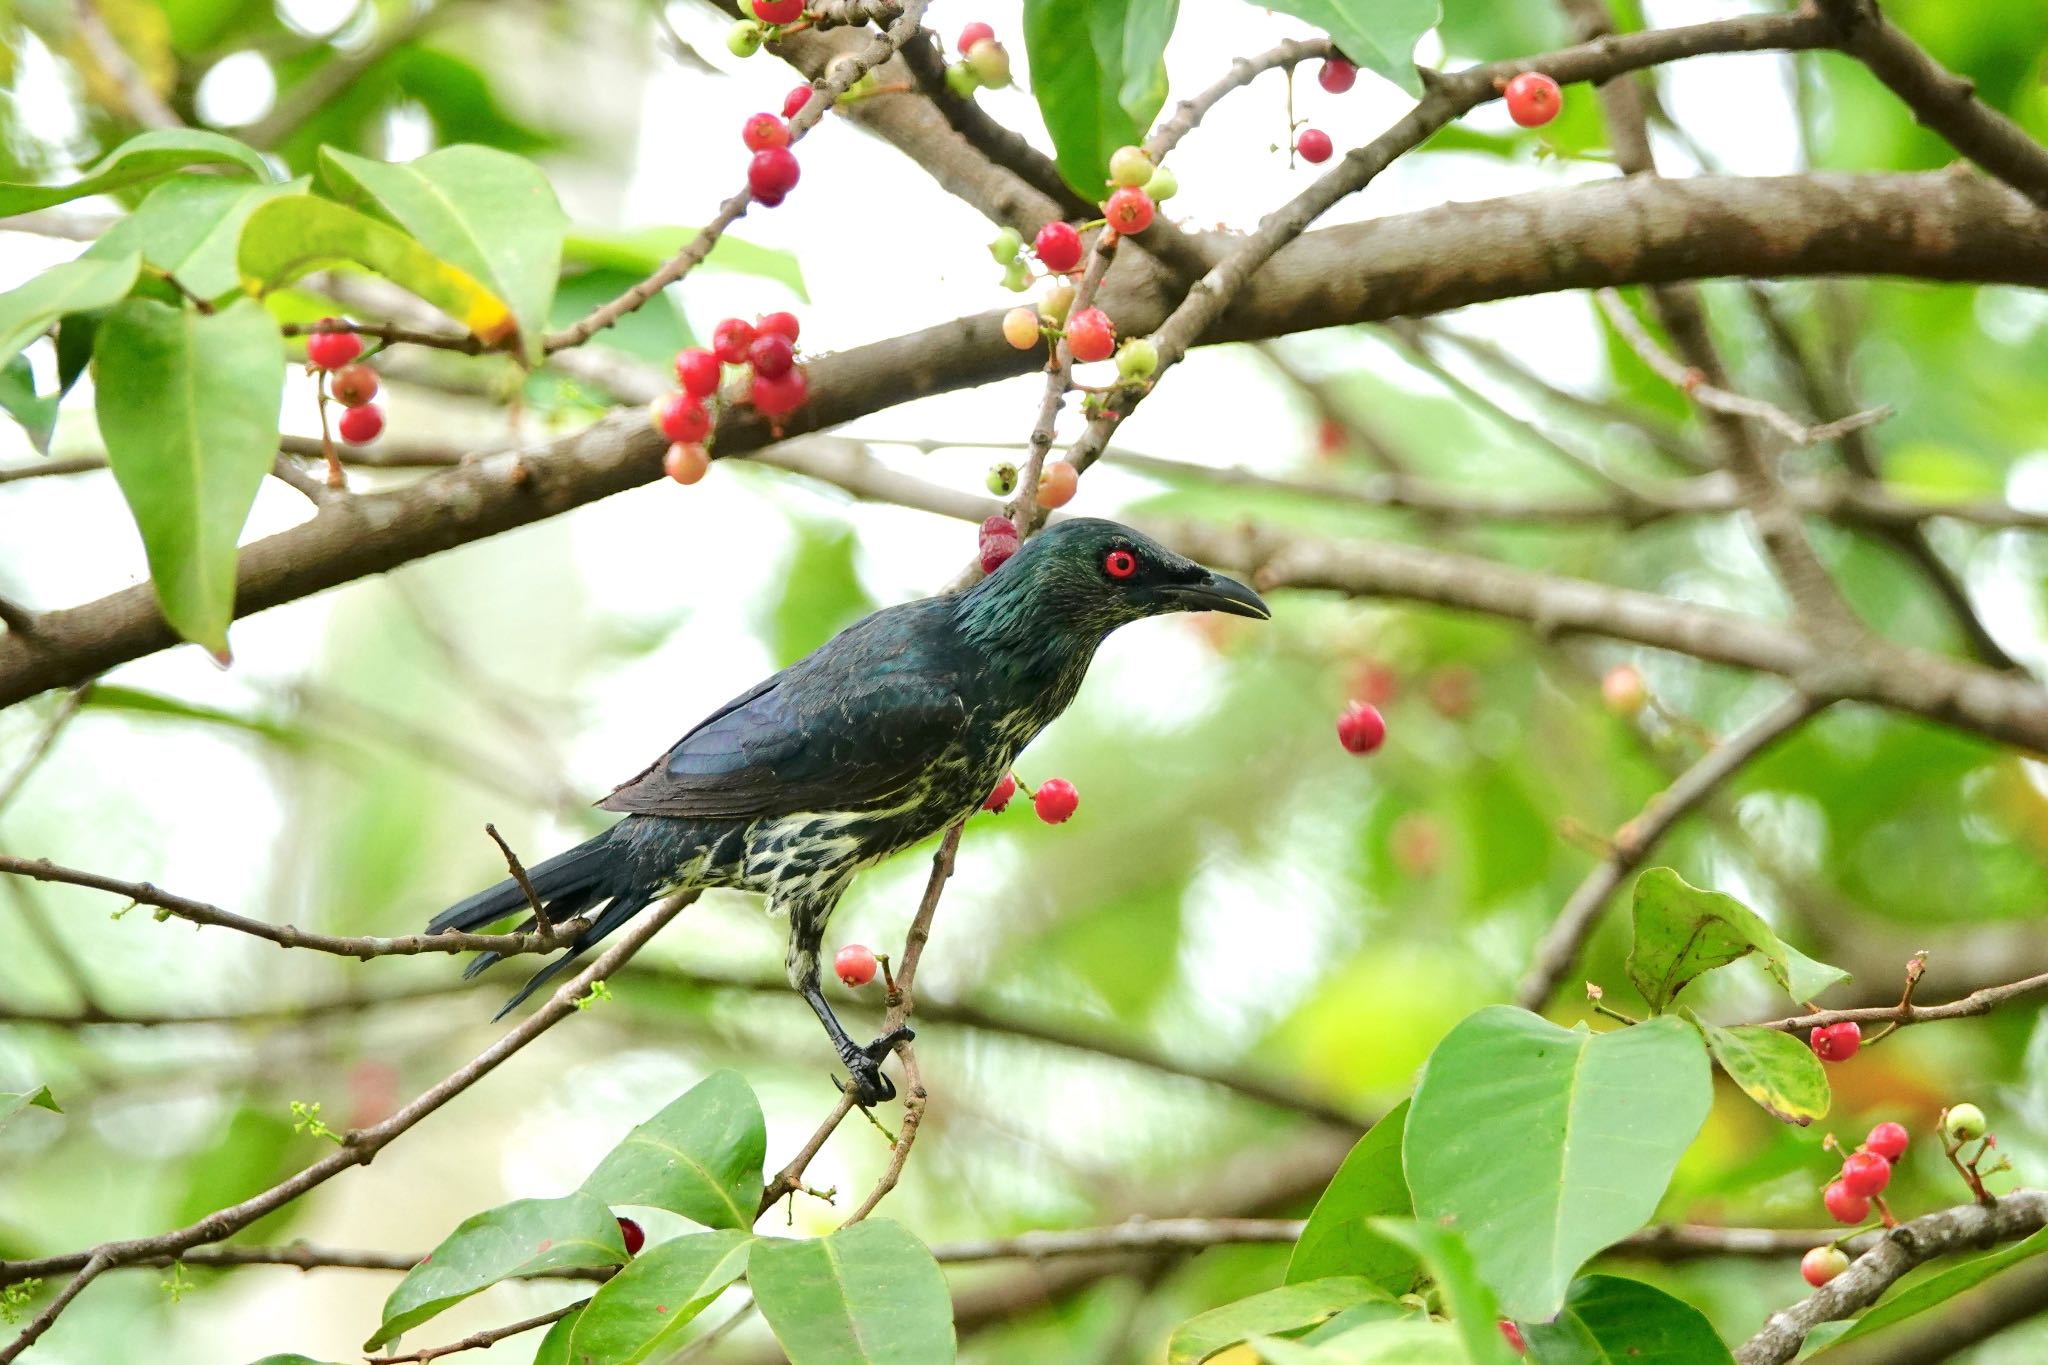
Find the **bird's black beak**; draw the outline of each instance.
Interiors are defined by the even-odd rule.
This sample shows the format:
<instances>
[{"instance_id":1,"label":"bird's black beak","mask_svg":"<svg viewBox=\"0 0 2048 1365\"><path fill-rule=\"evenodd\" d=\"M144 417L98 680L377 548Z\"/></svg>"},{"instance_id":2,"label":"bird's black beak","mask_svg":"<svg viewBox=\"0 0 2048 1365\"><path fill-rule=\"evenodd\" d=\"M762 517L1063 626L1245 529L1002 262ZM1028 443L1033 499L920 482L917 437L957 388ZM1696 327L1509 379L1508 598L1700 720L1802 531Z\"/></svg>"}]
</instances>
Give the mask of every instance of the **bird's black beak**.
<instances>
[{"instance_id":1,"label":"bird's black beak","mask_svg":"<svg viewBox=\"0 0 2048 1365\"><path fill-rule=\"evenodd\" d=\"M1249 587L1231 578L1206 571L1201 578L1192 583L1163 585L1158 591L1160 595L1177 609L1189 611L1214 611L1256 619L1270 619L1271 613L1265 602Z\"/></svg>"}]
</instances>

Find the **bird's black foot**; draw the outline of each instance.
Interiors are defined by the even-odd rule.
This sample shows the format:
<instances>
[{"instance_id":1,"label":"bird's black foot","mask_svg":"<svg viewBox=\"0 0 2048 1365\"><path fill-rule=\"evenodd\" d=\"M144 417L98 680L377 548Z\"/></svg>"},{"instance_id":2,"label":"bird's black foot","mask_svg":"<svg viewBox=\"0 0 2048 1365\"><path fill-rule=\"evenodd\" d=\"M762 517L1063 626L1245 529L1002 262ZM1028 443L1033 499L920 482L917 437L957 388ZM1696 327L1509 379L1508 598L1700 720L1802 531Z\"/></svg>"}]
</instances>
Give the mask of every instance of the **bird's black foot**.
<instances>
[{"instance_id":1,"label":"bird's black foot","mask_svg":"<svg viewBox=\"0 0 2048 1365\"><path fill-rule=\"evenodd\" d=\"M916 1035L909 1027L901 1027L876 1039L863 1049L848 1043L841 1049L841 1059L849 1074L851 1091L857 1103L866 1109L894 1098L897 1093L892 1081L882 1072L882 1064L898 1042L912 1040Z\"/></svg>"}]
</instances>

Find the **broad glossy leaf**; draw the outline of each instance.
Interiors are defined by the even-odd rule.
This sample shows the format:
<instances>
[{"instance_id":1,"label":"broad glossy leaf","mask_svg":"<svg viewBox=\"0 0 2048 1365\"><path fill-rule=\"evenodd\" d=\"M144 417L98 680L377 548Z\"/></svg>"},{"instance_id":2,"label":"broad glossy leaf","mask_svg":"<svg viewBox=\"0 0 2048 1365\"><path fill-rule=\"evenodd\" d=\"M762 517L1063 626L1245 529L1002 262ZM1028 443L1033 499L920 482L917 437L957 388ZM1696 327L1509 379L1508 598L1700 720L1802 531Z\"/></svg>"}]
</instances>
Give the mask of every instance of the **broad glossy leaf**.
<instances>
[{"instance_id":1,"label":"broad glossy leaf","mask_svg":"<svg viewBox=\"0 0 2048 1365\"><path fill-rule=\"evenodd\" d=\"M31 445L41 454L47 455L59 408L59 396L55 394L39 394L36 389L33 365L26 356L18 355L0 365L0 410L5 412L21 426Z\"/></svg>"},{"instance_id":2,"label":"broad glossy leaf","mask_svg":"<svg viewBox=\"0 0 2048 1365\"><path fill-rule=\"evenodd\" d=\"M1867 1311L1838 1341L1856 1339L1940 1305L2014 1265L2048 1251L2048 1230L2043 1230L2007 1247L1954 1266L1918 1283Z\"/></svg>"},{"instance_id":3,"label":"broad glossy leaf","mask_svg":"<svg viewBox=\"0 0 2048 1365\"><path fill-rule=\"evenodd\" d=\"M1025 0L1024 27L1033 91L1053 142L1060 173L1086 197L1103 196L1109 158L1121 146L1142 142L1165 99L1167 85L1163 54L1177 14L1177 0Z\"/></svg>"},{"instance_id":4,"label":"broad glossy leaf","mask_svg":"<svg viewBox=\"0 0 2048 1365\"><path fill-rule=\"evenodd\" d=\"M569 1344L581 1315L580 1308L553 1323L537 1348L531 1365L572 1365L572 1358L569 1354Z\"/></svg>"},{"instance_id":5,"label":"broad glossy leaf","mask_svg":"<svg viewBox=\"0 0 2048 1365\"><path fill-rule=\"evenodd\" d=\"M453 145L402 165L377 161L324 147L319 162L322 182L338 196L393 221L439 258L463 269L509 305L528 355L537 358L561 264L566 218L545 175L529 161L494 148Z\"/></svg>"},{"instance_id":6,"label":"broad glossy leaf","mask_svg":"<svg viewBox=\"0 0 2048 1365\"><path fill-rule=\"evenodd\" d=\"M1329 34L1340 51L1356 65L1386 77L1411 95L1420 96L1423 90L1412 58L1417 41L1437 23L1442 13L1440 0L1256 0L1260 7L1278 10L1306 20Z\"/></svg>"},{"instance_id":7,"label":"broad glossy leaf","mask_svg":"<svg viewBox=\"0 0 2048 1365\"><path fill-rule=\"evenodd\" d=\"M211 315L146 299L129 299L107 315L95 340L96 411L113 472L141 532L158 599L167 622L182 636L221 654L234 605L237 540L262 480L275 461L285 356L278 326L259 304L246 298Z\"/></svg>"},{"instance_id":8,"label":"broad glossy leaf","mask_svg":"<svg viewBox=\"0 0 2048 1365\"><path fill-rule=\"evenodd\" d=\"M87 195L101 193L157 177L188 166L203 164L240 168L266 181L271 178L267 164L254 149L223 135L189 128L145 131L127 140L84 173L80 179L63 186L41 186L0 182L0 218L42 209Z\"/></svg>"},{"instance_id":9,"label":"broad glossy leaf","mask_svg":"<svg viewBox=\"0 0 2048 1365\"><path fill-rule=\"evenodd\" d=\"M1521 1324L1530 1359L1538 1365L1730 1365L1732 1356L1704 1315L1686 1303L1650 1285L1624 1277L1597 1275L1575 1280L1561 1312L1553 1321Z\"/></svg>"},{"instance_id":10,"label":"broad glossy leaf","mask_svg":"<svg viewBox=\"0 0 2048 1365\"><path fill-rule=\"evenodd\" d=\"M1792 1035L1770 1029L1751 1026L1728 1028L1701 1024L1713 1057L1727 1075L1763 1108L1783 1121L1804 1126L1827 1114L1831 1099L1830 1086L1822 1064L1807 1043Z\"/></svg>"},{"instance_id":11,"label":"broad glossy leaf","mask_svg":"<svg viewBox=\"0 0 2048 1365\"><path fill-rule=\"evenodd\" d=\"M0 1092L0 1126L31 1107L39 1107L57 1113L63 1112L46 1085L32 1091L22 1092Z\"/></svg>"},{"instance_id":12,"label":"broad glossy leaf","mask_svg":"<svg viewBox=\"0 0 2048 1365\"><path fill-rule=\"evenodd\" d=\"M1647 870L1636 880L1633 909L1634 941L1627 963L1628 974L1654 1010L1662 1012L1688 983L1705 972L1755 952L1761 955L1768 971L1795 1000L1805 1003L1849 976L1845 971L1811 959L1784 943L1761 917L1731 896L1689 885L1672 868L1660 867Z\"/></svg>"},{"instance_id":13,"label":"broad glossy leaf","mask_svg":"<svg viewBox=\"0 0 2048 1365\"><path fill-rule=\"evenodd\" d=\"M263 295L314 271L343 263L356 265L382 276L443 311L471 333L496 346L514 337L518 324L506 303L468 272L436 257L402 231L345 206L302 194L274 199L256 208L243 227L237 267L246 289Z\"/></svg>"},{"instance_id":14,"label":"broad glossy leaf","mask_svg":"<svg viewBox=\"0 0 2048 1365\"><path fill-rule=\"evenodd\" d=\"M822 1238L799 1241L763 1237L754 1243L748 1277L757 1305L792 1365L941 1365L955 1357L952 1303L943 1274L925 1246L900 1225L886 1219L869 1219Z\"/></svg>"},{"instance_id":15,"label":"broad glossy leaf","mask_svg":"<svg viewBox=\"0 0 2048 1365\"><path fill-rule=\"evenodd\" d=\"M634 1130L604 1158L583 1184L581 1189L609 1205L642 1205L670 1210L707 1226L745 1230L753 1226L764 1185L762 1167L766 1149L765 1124L757 1098L737 1071L725 1070L713 1073Z\"/></svg>"},{"instance_id":16,"label":"broad glossy leaf","mask_svg":"<svg viewBox=\"0 0 2048 1365\"><path fill-rule=\"evenodd\" d=\"M158 184L135 210L115 223L86 253L88 259L138 253L151 268L171 276L192 295L214 300L240 287L236 264L240 235L249 217L263 203L278 196L303 194L309 182L303 178L282 185L248 183L212 176L180 175Z\"/></svg>"},{"instance_id":17,"label":"broad glossy leaf","mask_svg":"<svg viewBox=\"0 0 2048 1365\"><path fill-rule=\"evenodd\" d=\"M579 1315L566 1340L567 1361L600 1360L608 1365L635 1365L678 1345L684 1328L746 1270L754 1238L747 1233L727 1230L675 1238L641 1254L601 1288Z\"/></svg>"},{"instance_id":18,"label":"broad glossy leaf","mask_svg":"<svg viewBox=\"0 0 2048 1365\"><path fill-rule=\"evenodd\" d=\"M1453 1325L1411 1315L1362 1324L1334 1337L1309 1344L1264 1336L1249 1343L1262 1360L1278 1365L1469 1365L1471 1361Z\"/></svg>"},{"instance_id":19,"label":"broad glossy leaf","mask_svg":"<svg viewBox=\"0 0 2048 1365\"><path fill-rule=\"evenodd\" d=\"M1411 1215L1413 1207L1402 1165L1402 1138L1409 1105L1405 1100L1361 1137L1319 1198L1290 1258L1285 1278L1289 1284L1336 1275L1361 1276L1393 1295L1407 1292L1418 1266L1414 1252L1376 1231L1369 1223L1378 1217Z\"/></svg>"},{"instance_id":20,"label":"broad glossy leaf","mask_svg":"<svg viewBox=\"0 0 2048 1365\"><path fill-rule=\"evenodd\" d=\"M1508 1317L1546 1319L1560 1306L1572 1277L1587 1258L1648 1223L1678 1160L1703 1123L1712 1098L1706 1048L1698 1033L1678 1018L1664 1018L1606 1033L1562 1029L1527 1011L1493 1005L1470 1016L1442 1040L1424 1067L1406 1123L1403 1157L1418 1220L1452 1220Z\"/></svg>"},{"instance_id":21,"label":"broad glossy leaf","mask_svg":"<svg viewBox=\"0 0 2048 1365\"><path fill-rule=\"evenodd\" d=\"M557 1199L524 1199L489 1209L465 1221L401 1280L384 1305L383 1322L363 1348L374 1351L454 1304L499 1281L551 1269L619 1265L628 1260L615 1215L598 1200L579 1192Z\"/></svg>"},{"instance_id":22,"label":"broad glossy leaf","mask_svg":"<svg viewBox=\"0 0 2048 1365\"><path fill-rule=\"evenodd\" d=\"M1252 1336L1262 1336L1313 1326L1349 1307L1372 1300L1393 1297L1374 1283L1357 1276L1335 1276L1289 1284L1201 1313L1179 1325L1168 1343L1168 1365L1192 1365Z\"/></svg>"},{"instance_id":23,"label":"broad glossy leaf","mask_svg":"<svg viewBox=\"0 0 2048 1365\"><path fill-rule=\"evenodd\" d=\"M0 364L11 360L65 315L110 307L125 297L133 286L140 267L140 255L132 252L104 259L84 258L52 266L17 288L0 295Z\"/></svg>"},{"instance_id":24,"label":"broad glossy leaf","mask_svg":"<svg viewBox=\"0 0 2048 1365\"><path fill-rule=\"evenodd\" d=\"M1382 1219L1375 1225L1383 1235L1408 1247L1422 1260L1457 1331L1471 1365L1517 1365L1515 1354L1507 1345L1498 1328L1501 1314L1496 1296L1480 1278L1471 1253L1463 1238L1450 1227L1406 1219Z\"/></svg>"}]
</instances>

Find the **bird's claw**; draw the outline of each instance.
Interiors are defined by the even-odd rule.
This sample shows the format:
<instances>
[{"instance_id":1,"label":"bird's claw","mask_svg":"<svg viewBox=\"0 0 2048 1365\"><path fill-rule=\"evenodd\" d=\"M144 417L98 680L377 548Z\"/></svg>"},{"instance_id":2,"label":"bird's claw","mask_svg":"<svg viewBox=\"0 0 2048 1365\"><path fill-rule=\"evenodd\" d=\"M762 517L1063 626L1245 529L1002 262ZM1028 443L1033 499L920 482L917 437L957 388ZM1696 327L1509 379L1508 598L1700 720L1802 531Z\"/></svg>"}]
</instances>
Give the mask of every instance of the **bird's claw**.
<instances>
[{"instance_id":1,"label":"bird's claw","mask_svg":"<svg viewBox=\"0 0 2048 1365\"><path fill-rule=\"evenodd\" d=\"M865 1109L895 1098L897 1092L893 1082L882 1072L882 1064L897 1043L911 1040L915 1035L913 1030L903 1026L879 1037L862 1049L849 1046L840 1057L848 1071L850 1087L855 1101Z\"/></svg>"}]
</instances>

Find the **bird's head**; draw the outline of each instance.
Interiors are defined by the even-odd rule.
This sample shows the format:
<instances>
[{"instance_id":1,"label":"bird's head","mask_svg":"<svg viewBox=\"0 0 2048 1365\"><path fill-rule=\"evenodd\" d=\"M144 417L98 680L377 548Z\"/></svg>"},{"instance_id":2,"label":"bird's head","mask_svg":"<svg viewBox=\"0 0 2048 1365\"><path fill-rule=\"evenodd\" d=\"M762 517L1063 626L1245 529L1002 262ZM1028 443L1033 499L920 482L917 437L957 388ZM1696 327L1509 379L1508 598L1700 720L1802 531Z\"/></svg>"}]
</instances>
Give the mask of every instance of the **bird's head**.
<instances>
[{"instance_id":1,"label":"bird's head","mask_svg":"<svg viewBox=\"0 0 2048 1365\"><path fill-rule=\"evenodd\" d=\"M1031 538L993 574L969 591L961 602L971 631L1008 635L1026 631L1054 637L1099 639L1118 627L1151 616L1184 611L1217 611L1264 620L1271 613L1260 597L1243 583L1209 570L1127 526L1101 519L1071 518L1056 523Z\"/></svg>"}]
</instances>

